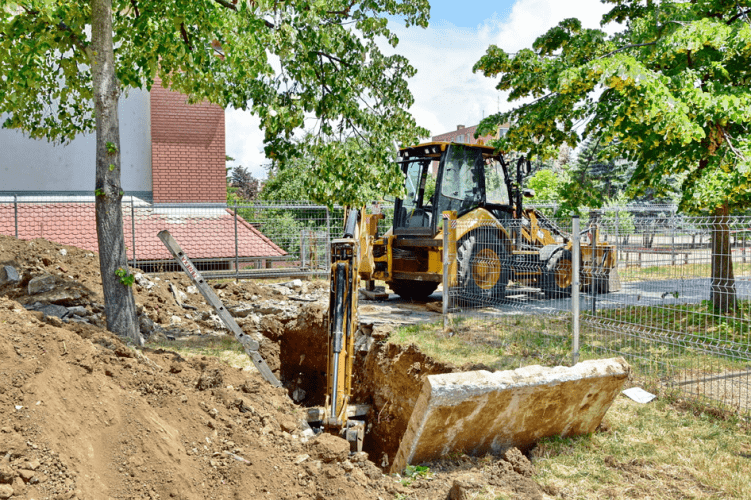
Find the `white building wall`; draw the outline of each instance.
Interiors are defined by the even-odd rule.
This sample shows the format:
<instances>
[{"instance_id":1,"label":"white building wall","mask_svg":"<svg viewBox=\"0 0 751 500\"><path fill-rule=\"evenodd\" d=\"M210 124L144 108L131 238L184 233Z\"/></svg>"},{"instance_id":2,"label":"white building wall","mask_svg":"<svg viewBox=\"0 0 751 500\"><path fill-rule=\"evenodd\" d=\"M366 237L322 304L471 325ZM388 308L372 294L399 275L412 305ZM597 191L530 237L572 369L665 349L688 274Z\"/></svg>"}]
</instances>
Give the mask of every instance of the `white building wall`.
<instances>
[{"instance_id":1,"label":"white building wall","mask_svg":"<svg viewBox=\"0 0 751 500\"><path fill-rule=\"evenodd\" d=\"M0 191L11 192L34 191L78 191L93 192L95 180L95 138L93 134L80 135L67 145L54 144L45 140L30 139L20 131L0 128ZM122 185L125 192L141 191L152 192L151 159L150 107L149 92L140 90L131 90L127 97L121 97L119 107L122 160Z\"/></svg>"}]
</instances>

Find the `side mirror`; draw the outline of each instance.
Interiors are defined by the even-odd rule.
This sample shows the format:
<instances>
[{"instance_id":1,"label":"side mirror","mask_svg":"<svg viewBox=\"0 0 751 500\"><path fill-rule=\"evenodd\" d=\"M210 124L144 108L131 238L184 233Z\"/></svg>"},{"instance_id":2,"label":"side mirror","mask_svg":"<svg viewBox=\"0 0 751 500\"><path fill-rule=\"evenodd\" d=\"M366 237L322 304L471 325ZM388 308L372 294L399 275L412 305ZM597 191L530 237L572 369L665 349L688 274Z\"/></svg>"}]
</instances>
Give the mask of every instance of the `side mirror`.
<instances>
[{"instance_id":1,"label":"side mirror","mask_svg":"<svg viewBox=\"0 0 751 500\"><path fill-rule=\"evenodd\" d=\"M531 173L531 163L528 158L527 160L526 158L524 167L525 169L525 174L528 175Z\"/></svg>"},{"instance_id":2,"label":"side mirror","mask_svg":"<svg viewBox=\"0 0 751 500\"><path fill-rule=\"evenodd\" d=\"M527 198L532 198L535 196L535 192L534 189L529 188L523 190L523 196Z\"/></svg>"}]
</instances>

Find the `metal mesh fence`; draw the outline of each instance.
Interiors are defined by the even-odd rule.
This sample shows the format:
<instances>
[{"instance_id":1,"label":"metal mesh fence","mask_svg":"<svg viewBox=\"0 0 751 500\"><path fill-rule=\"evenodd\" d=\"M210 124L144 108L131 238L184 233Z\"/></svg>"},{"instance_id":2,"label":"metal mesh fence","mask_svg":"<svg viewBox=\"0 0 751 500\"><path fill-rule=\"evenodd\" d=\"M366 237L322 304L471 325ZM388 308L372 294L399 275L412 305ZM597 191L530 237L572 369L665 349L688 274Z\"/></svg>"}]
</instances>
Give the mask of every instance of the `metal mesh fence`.
<instances>
[{"instance_id":1,"label":"metal mesh fence","mask_svg":"<svg viewBox=\"0 0 751 500\"><path fill-rule=\"evenodd\" d=\"M132 266L151 272L175 271L179 269L157 235L160 230L168 230L207 278L232 277L277 277L328 274L330 240L341 232L343 214L341 209L330 210L323 206L297 202L263 202L240 205L210 204L167 204L153 205L135 197L125 196L122 206L126 252ZM24 239L44 238L57 243L80 247L94 252L98 251L93 197L29 197L11 196L0 199L0 233Z\"/></svg>"},{"instance_id":2,"label":"metal mesh fence","mask_svg":"<svg viewBox=\"0 0 751 500\"><path fill-rule=\"evenodd\" d=\"M541 353L560 352L559 347L574 350L575 316L579 318L581 333L578 355L589 358L623 356L632 364L637 381L656 390L673 391L733 410L750 413L749 385L751 381L751 247L751 217L685 217L659 206L594 212L582 218L580 235L574 238L570 218L551 219L536 225L534 221L513 219L502 221L503 231L496 222L457 222L456 282L449 290L449 328L459 331L484 331L497 342L519 344L530 354L525 363L553 364L563 359L561 355L547 357ZM553 233L548 241L533 243L531 235L536 228ZM574 242L578 242L581 257L578 277L574 273ZM578 311L570 295L579 281ZM567 249L565 242L570 236L572 243Z\"/></svg>"},{"instance_id":3,"label":"metal mesh fence","mask_svg":"<svg viewBox=\"0 0 751 500\"><path fill-rule=\"evenodd\" d=\"M541 253L546 256L552 248L562 246L564 237L569 231L570 220L544 219L545 229L512 218L510 215L499 224L495 220L455 221L457 238L455 255L450 256L449 261L456 262L456 281L448 289L448 316L444 322L454 333L475 339L480 338L492 348L498 348L500 355L512 355L517 365L537 364L555 366L570 361L572 324L570 300L556 288L555 276L540 259L541 247L534 247L527 241L531 230L544 232L549 235L548 248Z\"/></svg>"},{"instance_id":4,"label":"metal mesh fence","mask_svg":"<svg viewBox=\"0 0 751 500\"><path fill-rule=\"evenodd\" d=\"M751 376L749 343L751 339L751 253L747 245L751 230L751 217L687 217L672 215L662 218L635 220L632 227L626 215L625 227L615 227L613 219L600 221L601 229L611 239L619 236L618 269L621 285L619 292L603 294L591 289L582 298L582 345L597 352L622 355L635 367L638 376L667 390L673 390L744 412L750 412L749 387Z\"/></svg>"}]
</instances>

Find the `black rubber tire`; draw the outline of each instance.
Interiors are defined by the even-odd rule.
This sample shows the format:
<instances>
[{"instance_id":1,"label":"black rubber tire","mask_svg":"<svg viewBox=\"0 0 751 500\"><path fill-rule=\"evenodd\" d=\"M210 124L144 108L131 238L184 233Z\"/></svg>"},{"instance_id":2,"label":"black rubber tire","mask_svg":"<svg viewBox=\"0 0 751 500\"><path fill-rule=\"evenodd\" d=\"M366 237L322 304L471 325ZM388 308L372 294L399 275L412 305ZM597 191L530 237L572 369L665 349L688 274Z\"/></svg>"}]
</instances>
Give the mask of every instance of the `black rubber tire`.
<instances>
[{"instance_id":1,"label":"black rubber tire","mask_svg":"<svg viewBox=\"0 0 751 500\"><path fill-rule=\"evenodd\" d=\"M460 298L469 305L482 305L496 303L503 300L510 275L508 256L503 240L496 236L497 232L490 230L482 230L471 233L463 238L457 246L458 282L460 289Z\"/></svg>"},{"instance_id":2,"label":"black rubber tire","mask_svg":"<svg viewBox=\"0 0 751 500\"><path fill-rule=\"evenodd\" d=\"M389 287L398 295L405 300L414 300L425 301L437 288L439 283L428 281L406 280L395 280L388 283Z\"/></svg>"},{"instance_id":3,"label":"black rubber tire","mask_svg":"<svg viewBox=\"0 0 751 500\"><path fill-rule=\"evenodd\" d=\"M571 296L573 274L572 256L570 250L560 250L552 255L547 264L544 274L541 288L547 298L562 298Z\"/></svg>"}]
</instances>

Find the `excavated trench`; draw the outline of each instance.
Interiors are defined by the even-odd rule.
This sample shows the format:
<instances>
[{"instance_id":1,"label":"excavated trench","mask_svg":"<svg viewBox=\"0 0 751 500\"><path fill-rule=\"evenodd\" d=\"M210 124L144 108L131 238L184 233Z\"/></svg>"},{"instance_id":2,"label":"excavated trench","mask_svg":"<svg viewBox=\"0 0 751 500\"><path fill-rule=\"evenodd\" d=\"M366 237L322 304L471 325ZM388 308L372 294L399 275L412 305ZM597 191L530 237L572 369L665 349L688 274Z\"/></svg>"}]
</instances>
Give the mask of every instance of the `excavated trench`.
<instances>
[{"instance_id":1,"label":"excavated trench","mask_svg":"<svg viewBox=\"0 0 751 500\"><path fill-rule=\"evenodd\" d=\"M377 328L371 347L367 352L358 352L354 366L353 403L371 404L371 410L366 419L366 433L363 447L372 461L385 468L393 461L426 376L457 371L455 366L437 362L424 354L414 345L404 346L389 343ZM327 308L320 304L312 304L302 310L297 318L285 324L271 318L261 323L262 333L277 345L262 347L262 352L293 398L305 407L322 406L325 402L327 354Z\"/></svg>"}]
</instances>

